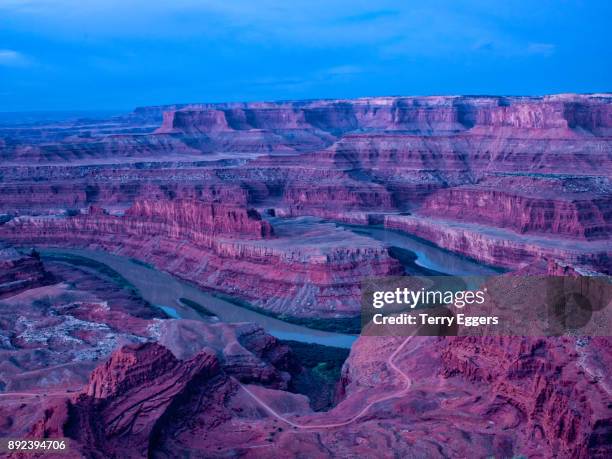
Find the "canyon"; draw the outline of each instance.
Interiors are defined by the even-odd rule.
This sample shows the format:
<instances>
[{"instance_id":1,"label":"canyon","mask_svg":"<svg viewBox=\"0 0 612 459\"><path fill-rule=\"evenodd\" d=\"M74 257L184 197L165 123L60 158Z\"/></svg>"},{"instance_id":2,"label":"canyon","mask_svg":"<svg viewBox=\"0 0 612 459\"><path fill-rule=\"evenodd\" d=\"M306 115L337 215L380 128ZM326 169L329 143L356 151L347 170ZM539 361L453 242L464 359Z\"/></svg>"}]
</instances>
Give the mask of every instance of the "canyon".
<instances>
[{"instance_id":1,"label":"canyon","mask_svg":"<svg viewBox=\"0 0 612 459\"><path fill-rule=\"evenodd\" d=\"M609 360L609 341L595 338L578 344L567 338L529 339L408 338L402 353L394 355L404 338L362 337L357 341L344 368L341 383L342 400L329 412L313 413L305 396L277 389L279 385L257 375L237 374L211 351L202 350L190 359L178 360L168 349L155 343L124 346L96 369L81 392L48 398L33 418L38 419L31 432L34 437L70 437L73 452L86 456L166 457L178 454L225 458L228 453L245 457L338 457L393 457L398 454L428 457L477 456L606 457L609 452L609 375L604 376ZM33 410L21 396L17 419ZM411 377L406 381L400 379L393 369ZM242 370L253 372L252 364L244 364Z\"/></svg>"},{"instance_id":2,"label":"canyon","mask_svg":"<svg viewBox=\"0 0 612 459\"><path fill-rule=\"evenodd\" d=\"M4 220L18 216L60 215L80 211L92 205L120 214L141 200L192 200L233 205L283 217L308 215L338 221L362 224L377 223L404 230L476 259L519 269L544 252L553 257L567 256L587 269L607 272L612 209L610 188L612 111L609 94L589 96L565 95L538 97L450 97L386 98L272 103L208 104L144 108L111 120L83 120L54 126L2 127L2 200L0 207ZM434 221L435 230L420 228L410 220ZM579 242L571 253L562 247L567 240ZM471 231L471 225L482 225L483 231ZM414 218L402 218L401 213L410 213ZM478 245L468 242L480 237Z\"/></svg>"},{"instance_id":3,"label":"canyon","mask_svg":"<svg viewBox=\"0 0 612 459\"><path fill-rule=\"evenodd\" d=\"M362 281L428 269L428 273L474 274L448 255L469 259L477 273L508 273L584 276L612 275L612 96L563 94L539 97L451 96L174 105L142 108L108 119L81 119L0 126L0 304L3 309L0 333L0 437L68 438L75 457L301 457L608 457L612 452L609 337L357 337L337 381L322 379L320 369L307 369L298 351L252 323L229 323L201 312L188 317L171 317L165 304L151 303L123 274L98 261L54 256L47 248L101 251L137 261L251 311L308 326L345 324L359 317ZM410 238L425 247L408 262L397 253L398 237ZM434 245L440 262L423 256ZM323 384L327 399L314 403Z\"/></svg>"}]
</instances>

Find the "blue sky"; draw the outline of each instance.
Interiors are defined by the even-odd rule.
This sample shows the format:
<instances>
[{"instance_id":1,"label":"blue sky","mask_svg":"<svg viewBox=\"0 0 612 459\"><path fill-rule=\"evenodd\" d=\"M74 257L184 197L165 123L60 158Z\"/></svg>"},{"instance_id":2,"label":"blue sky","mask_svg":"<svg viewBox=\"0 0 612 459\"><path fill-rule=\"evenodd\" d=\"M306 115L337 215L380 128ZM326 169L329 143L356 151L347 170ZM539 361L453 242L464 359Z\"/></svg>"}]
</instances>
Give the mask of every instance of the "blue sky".
<instances>
[{"instance_id":1,"label":"blue sky","mask_svg":"<svg viewBox=\"0 0 612 459\"><path fill-rule=\"evenodd\" d=\"M187 102L354 97L384 95L467 94L532 94L610 91L612 1L487 0L373 1L345 0L172 0L0 0L0 111L41 110L129 109L135 106Z\"/></svg>"}]
</instances>

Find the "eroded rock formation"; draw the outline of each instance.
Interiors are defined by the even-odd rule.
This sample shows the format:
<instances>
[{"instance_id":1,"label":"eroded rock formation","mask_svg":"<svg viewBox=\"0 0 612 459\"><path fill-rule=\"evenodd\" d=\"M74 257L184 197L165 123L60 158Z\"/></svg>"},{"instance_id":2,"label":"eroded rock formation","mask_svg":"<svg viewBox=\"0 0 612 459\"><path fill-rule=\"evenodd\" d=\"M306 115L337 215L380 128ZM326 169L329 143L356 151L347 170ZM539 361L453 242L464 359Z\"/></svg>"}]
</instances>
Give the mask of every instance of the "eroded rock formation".
<instances>
[{"instance_id":1,"label":"eroded rock formation","mask_svg":"<svg viewBox=\"0 0 612 459\"><path fill-rule=\"evenodd\" d=\"M29 255L21 253L11 246L0 243L0 298L14 295L31 288L45 285L53 282L53 275L46 271L36 251Z\"/></svg>"},{"instance_id":2,"label":"eroded rock formation","mask_svg":"<svg viewBox=\"0 0 612 459\"><path fill-rule=\"evenodd\" d=\"M388 362L404 338L361 337L344 367L343 398L336 408L326 413L311 413L301 396L259 386L256 378L244 385L210 352L204 350L187 360L177 360L166 348L153 344L124 347L93 372L90 381L80 394L51 402L30 435L65 435L73 440L72 447L90 457L113 454L125 457L151 457L188 452L213 457L237 456L260 457L263 451L276 457L293 457L306 454L311 457L420 455L424 457L473 456L533 456L570 458L605 457L610 454L610 445L606 437L610 424L608 359L608 339L553 339L413 338L393 362L403 373L398 372Z\"/></svg>"},{"instance_id":3,"label":"eroded rock formation","mask_svg":"<svg viewBox=\"0 0 612 459\"><path fill-rule=\"evenodd\" d=\"M55 126L25 126L0 129L0 137L4 139L0 210L10 218L17 215L73 213L95 203L111 212L122 212L138 201L162 199L197 200L271 211L280 216L314 215L340 221L363 224L382 221L378 215L403 212L434 219L441 230L462 224L481 226L510 240L516 247L513 265L519 267L530 262L532 251L546 251L548 246L564 245L567 238L595 243L578 244L587 260L590 252L598 252L597 259L609 257L609 250L601 250L597 242L610 240L612 207L610 196L612 102L608 94L588 96L562 95L539 97L403 97L300 102L209 104L143 108L131 114L102 122L85 121ZM505 246L489 241L490 250L480 251L477 244L464 244L466 254L482 260L502 262ZM410 225L393 225L409 232ZM591 267L600 271L605 260Z\"/></svg>"},{"instance_id":4,"label":"eroded rock formation","mask_svg":"<svg viewBox=\"0 0 612 459\"><path fill-rule=\"evenodd\" d=\"M532 97L396 97L301 102L204 104L141 108L110 120L0 127L0 238L22 246L86 247L124 254L277 315L305 318L346 318L358 314L361 279L403 273L385 244L338 227L334 223L374 224L416 235L441 247L521 274L577 275L611 273L612 199L612 99L609 94ZM191 455L210 457L370 457L393 454L404 457L610 457L610 344L608 338L412 338L360 337L353 346L338 386L337 406L325 413L313 412L305 396L289 392L297 365L288 349L255 325L169 319L158 307L140 299L135 291L58 260L45 263L4 246L0 251L2 311L0 342L0 437L69 437L76 453L88 457L157 457Z\"/></svg>"},{"instance_id":5,"label":"eroded rock formation","mask_svg":"<svg viewBox=\"0 0 612 459\"><path fill-rule=\"evenodd\" d=\"M305 223L275 236L269 223L261 219L257 211L199 202L176 201L138 201L121 216L113 216L94 206L84 214L71 217L18 217L1 226L2 237L13 242L57 246L101 248L151 262L161 268L206 287L247 299L256 306L278 313L309 317L349 317L358 315L360 306L360 283L362 278L402 273L400 264L390 257L385 246L328 224Z\"/></svg>"}]
</instances>

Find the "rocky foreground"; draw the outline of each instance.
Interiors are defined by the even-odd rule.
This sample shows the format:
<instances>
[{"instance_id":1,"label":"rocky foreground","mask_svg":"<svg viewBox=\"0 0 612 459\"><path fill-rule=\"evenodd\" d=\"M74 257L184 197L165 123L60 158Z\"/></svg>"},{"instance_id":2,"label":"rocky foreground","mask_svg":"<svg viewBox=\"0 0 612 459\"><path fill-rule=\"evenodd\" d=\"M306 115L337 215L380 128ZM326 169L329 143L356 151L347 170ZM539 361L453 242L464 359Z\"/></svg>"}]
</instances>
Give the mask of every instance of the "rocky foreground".
<instances>
[{"instance_id":1,"label":"rocky foreground","mask_svg":"<svg viewBox=\"0 0 612 459\"><path fill-rule=\"evenodd\" d=\"M136 258L208 289L242 300L268 313L298 319L354 317L358 313L362 278L402 274L402 266L384 243L337 227L335 222L382 226L414 235L480 261L522 273L568 275L611 274L612 204L612 96L604 94L533 97L428 97L146 107L114 119L0 127L0 239L17 247L46 246L100 249ZM177 320L142 299L126 280L97 266L77 266L3 244L0 255L0 437L70 438L70 457L516 457L607 457L611 455L610 339L606 338L390 338L362 336L357 340L337 382L332 408L313 407L319 385L303 391L304 381L315 381L290 349L253 324L223 324L212 319Z\"/></svg>"},{"instance_id":2,"label":"rocky foreground","mask_svg":"<svg viewBox=\"0 0 612 459\"><path fill-rule=\"evenodd\" d=\"M322 388L315 384L307 394L294 390L305 371L291 349L252 324L224 324L207 317L200 320L171 319L145 301L128 285L120 285L111 273L58 261L40 261L36 253L27 256L5 246L2 253L12 260L11 273L26 271L39 282L25 284L1 301L3 312L0 377L4 388L0 395L0 436L24 438L68 438L71 450L58 457L287 457L527 457L602 458L610 456L611 343L609 338L500 338L360 337L355 343L337 384L333 408L314 412L311 401Z\"/></svg>"},{"instance_id":3,"label":"rocky foreground","mask_svg":"<svg viewBox=\"0 0 612 459\"><path fill-rule=\"evenodd\" d=\"M31 405L22 397L3 405L11 432L38 438L70 438L72 457L256 457L531 457L604 458L610 455L610 417L609 340L599 338L580 340L560 338L538 339L488 339L414 338L405 343L399 338L362 337L358 340L345 367L339 388L338 406L326 413L312 413L306 397L283 390L282 367L285 359L272 360L266 369L259 349L250 349L238 365L218 356L219 352L205 347L194 356L180 360L166 348L154 343L125 346L93 372L86 387L74 394L46 397L42 404Z\"/></svg>"}]
</instances>

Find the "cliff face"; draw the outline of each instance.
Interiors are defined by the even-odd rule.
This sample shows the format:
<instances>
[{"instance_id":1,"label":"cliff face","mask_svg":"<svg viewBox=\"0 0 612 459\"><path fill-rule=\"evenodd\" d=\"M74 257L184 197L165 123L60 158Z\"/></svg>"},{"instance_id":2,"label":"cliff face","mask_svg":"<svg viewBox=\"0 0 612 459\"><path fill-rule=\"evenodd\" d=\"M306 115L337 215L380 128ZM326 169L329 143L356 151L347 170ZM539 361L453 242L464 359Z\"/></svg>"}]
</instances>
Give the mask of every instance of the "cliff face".
<instances>
[{"instance_id":1,"label":"cliff face","mask_svg":"<svg viewBox=\"0 0 612 459\"><path fill-rule=\"evenodd\" d=\"M610 141L611 98L607 95L561 95L542 97L401 97L274 103L196 104L138 109L130 115L98 123L0 129L0 137L4 139L0 210L10 222L0 226L0 235L19 242L103 247L142 257L181 276L228 293L241 292L246 299L276 312L296 315L353 314L357 311L358 283L362 276L399 272L378 242L371 241L372 250L365 250L358 241L331 236L339 246L315 253L298 240L321 241L312 235L275 236L268 222L257 217L268 213L282 217L314 216L357 224L379 223L423 237L444 247L490 263L519 269L541 256L554 257L597 271L610 272L611 194L612 148ZM106 211L92 214L83 211L93 205ZM56 215L86 214L59 220ZM39 215L55 216L48 219L30 218ZM291 304L292 294L302 300Z\"/></svg>"},{"instance_id":2,"label":"cliff face","mask_svg":"<svg viewBox=\"0 0 612 459\"><path fill-rule=\"evenodd\" d=\"M4 144L0 211L13 215L40 213L55 214L96 204L112 211L129 208L134 202L179 199L271 209L279 216L312 215L355 223L372 221L369 214L407 212L428 217L507 230L518 236L517 245L540 247L539 237L550 238L549 245L567 238L598 242L610 238L612 149L610 141L612 105L610 95L563 95L540 97L398 97L267 103L195 104L137 109L134 113L102 122L55 126L0 128Z\"/></svg>"},{"instance_id":3,"label":"cliff face","mask_svg":"<svg viewBox=\"0 0 612 459\"><path fill-rule=\"evenodd\" d=\"M0 385L3 394L0 398L0 435L22 438L71 438L70 457L146 457L148 451L156 451L155 443L172 439L185 428L185 421L197 415L206 418L195 425L210 426L239 412L236 407L225 407L225 400L237 391L237 384L256 384L273 392L285 393L294 375L302 370L290 349L255 324L224 324L213 319L193 320L168 318L157 307L142 300L137 290L112 276L108 268L98 271L95 265L79 266L60 260L51 261L44 257L44 268L55 277L52 283L31 285L2 299L2 316L0 320ZM301 404L308 412L307 402ZM306 399L295 395L302 403ZM0 265L0 277L4 272Z\"/></svg>"},{"instance_id":4,"label":"cliff face","mask_svg":"<svg viewBox=\"0 0 612 459\"><path fill-rule=\"evenodd\" d=\"M443 366L442 373L448 377L462 377L475 382L486 384L499 402L491 407L489 414L493 417L505 417L509 405L515 410L527 443L534 447L545 445L557 457L603 457L608 454L610 446L599 433L609 428L611 419L607 401L610 395L606 389L608 382L606 377L598 384L594 383L593 369L597 372L602 368L592 368L593 361L606 362L611 355L604 349L610 344L607 338L581 339L555 338L543 339L491 338L487 339L459 338L451 340L442 353Z\"/></svg>"},{"instance_id":5,"label":"cliff face","mask_svg":"<svg viewBox=\"0 0 612 459\"><path fill-rule=\"evenodd\" d=\"M271 237L272 229L269 223L262 220L257 211L244 209L239 207L232 207L215 204L208 204L195 201L176 201L139 201L126 211L126 219L143 220L153 223L157 222L173 226L169 231L159 231L155 229L151 234L161 235L166 234L173 238L179 239L184 238L189 240L191 235L180 232L179 228L183 230L212 235L243 236L257 238Z\"/></svg>"},{"instance_id":6,"label":"cliff face","mask_svg":"<svg viewBox=\"0 0 612 459\"><path fill-rule=\"evenodd\" d=\"M331 132L353 131L362 129L436 131L461 131L475 128L506 127L525 129L582 129L592 132L601 133L612 128L612 116L609 106L574 96L552 96L543 98L460 97L380 98L334 101L324 101L247 104L223 104L172 109L165 112L160 132L209 132L233 130L266 129L276 130L299 129L318 129Z\"/></svg>"},{"instance_id":7,"label":"cliff face","mask_svg":"<svg viewBox=\"0 0 612 459\"><path fill-rule=\"evenodd\" d=\"M195 201L146 201L135 202L122 216L111 215L100 207L92 206L84 213L62 218L54 217L19 217L5 224L4 230L11 232L11 228L25 228L30 224L41 227L42 236L55 228L67 231L66 237L70 239L71 233L77 233L81 238L93 237L97 234L120 235L140 237L149 236L163 236L175 239L183 239L210 246L217 236L225 234L228 238L243 237L247 239L260 239L272 236L272 229L269 223L262 220L257 211L234 206L211 204ZM13 229L13 233L19 232Z\"/></svg>"},{"instance_id":8,"label":"cliff face","mask_svg":"<svg viewBox=\"0 0 612 459\"><path fill-rule=\"evenodd\" d=\"M444 219L435 219L418 216L384 216L385 227L406 232L430 241L443 248L465 255L492 265L502 266L513 269L519 269L541 258L557 259L569 264L576 265L604 273L611 273L609 244L607 240L591 242L567 241L559 238L553 239L533 236L528 238L521 237L512 232L489 227L479 224L465 223Z\"/></svg>"},{"instance_id":9,"label":"cliff face","mask_svg":"<svg viewBox=\"0 0 612 459\"><path fill-rule=\"evenodd\" d=\"M107 120L0 128L0 237L18 244L97 248L137 258L173 274L281 315L327 319L357 315L362 278L401 274L401 268L382 242L347 231L319 218L363 224L377 223L424 238L444 248L525 274L544 273L575 276L585 272L611 273L612 97L605 95L532 97L397 97L299 102L204 104L141 108L128 115ZM610 457L610 341L605 338L448 339L359 337L343 369L337 406L325 413L312 413L304 396L288 392L297 365L288 349L255 325L169 319L134 293L88 271L57 261L43 266L38 258L0 248L0 292L3 312L0 322L0 431L0 437L71 437L77 452L89 457L237 456L244 457L375 457L388 450L402 457Z\"/></svg>"},{"instance_id":10,"label":"cliff face","mask_svg":"<svg viewBox=\"0 0 612 459\"><path fill-rule=\"evenodd\" d=\"M173 409L175 404L208 384L228 382L215 380L221 371L215 355L204 351L188 361L178 361L166 348L153 344L146 344L135 347L123 348L114 354L108 362L93 373L89 384L84 391L84 395L72 405L71 414L65 421L65 433L82 441L84 451L97 450L112 455L121 455L125 457L146 457L150 444L154 441L158 423Z\"/></svg>"},{"instance_id":11,"label":"cliff face","mask_svg":"<svg viewBox=\"0 0 612 459\"><path fill-rule=\"evenodd\" d=\"M185 431L191 432L209 428L238 414L237 407L228 406L227 401L235 397L241 380L248 380L252 383L267 384L259 368L263 362L255 357L252 362L245 361L240 377L211 350L202 350L190 359L179 360L166 348L153 342L121 347L107 361L95 369L83 390L71 397L48 402L40 418L28 434L34 438L44 438L55 435L70 438L74 455L80 453L88 457L114 456L139 458L162 452L172 444L173 438Z\"/></svg>"},{"instance_id":12,"label":"cliff face","mask_svg":"<svg viewBox=\"0 0 612 459\"><path fill-rule=\"evenodd\" d=\"M14 242L58 246L100 248L139 258L206 287L240 297L272 312L305 317L339 317L356 316L360 309L360 284L362 278L402 273L399 263L391 258L383 245L358 236L329 224L306 223L295 230L286 231L280 236L274 236L271 225L261 219L257 212L234 207L191 201L138 201L122 216L113 216L96 207L91 207L87 213L72 217L20 217L0 226L1 237Z\"/></svg>"},{"instance_id":13,"label":"cliff face","mask_svg":"<svg viewBox=\"0 0 612 459\"><path fill-rule=\"evenodd\" d=\"M100 400L112 399L144 384L162 375L171 374L176 368L179 362L170 351L163 347L153 343L139 345L127 346L114 353L104 365L95 369L92 373L88 384L84 391L86 395ZM213 371L218 369L218 362L210 355L198 355L199 366L195 371L205 367L210 367Z\"/></svg>"},{"instance_id":14,"label":"cliff face","mask_svg":"<svg viewBox=\"0 0 612 459\"><path fill-rule=\"evenodd\" d=\"M427 437L437 445L438 451L430 453L436 456L452 455L497 456L505 457L541 455L545 457L604 457L610 453L610 443L601 436L604 431L609 432L610 418L609 374L603 369L610 358L608 338L577 339L573 338L435 338L415 337L394 362L413 379L411 390L404 396L413 402L394 402L394 412L386 411L390 424L401 419L412 426L408 435L414 441L412 448L421 448L419 434L413 434L412 429L429 432ZM390 354L401 342L401 338L361 337L354 346L343 372L343 401L339 407L373 388L398 387L397 376L381 363L381 356ZM443 437L437 437L436 432L444 432ZM403 419L399 413L403 409Z\"/></svg>"},{"instance_id":15,"label":"cliff face","mask_svg":"<svg viewBox=\"0 0 612 459\"><path fill-rule=\"evenodd\" d=\"M67 209L76 210L98 203L123 210L137 200L167 200L171 199L186 200L196 200L227 205L247 206L248 190L238 182L232 183L219 177L222 173L213 170L195 167L182 167L180 162L170 161L152 161L129 163L122 163L120 159L115 158L113 162L104 165L94 164L83 165L67 163L50 166L13 166L2 168L3 180L0 184L3 199L0 203L0 212L6 213L31 215L32 213L55 214Z\"/></svg>"},{"instance_id":16,"label":"cliff face","mask_svg":"<svg viewBox=\"0 0 612 459\"><path fill-rule=\"evenodd\" d=\"M404 339L362 336L356 343L343 370L343 397L339 404L327 413L312 413L302 396L263 387L255 375L248 380L231 378L227 368L213 353L203 350L190 359L179 360L162 346L151 344L123 347L95 370L83 391L67 399L50 401L30 434L38 436L68 436L74 449L87 455L118 455L122 457L156 456L168 452L228 456L261 457L260 447L280 458L306 454L310 457L380 456L381 447L391 448L395 454L429 457L467 456L533 456L569 458L608 457L611 448L606 436L610 425L608 376L601 372L609 362L608 339L579 340L566 338L547 339L453 338L413 338L393 360L394 367L387 363Z\"/></svg>"},{"instance_id":17,"label":"cliff face","mask_svg":"<svg viewBox=\"0 0 612 459\"><path fill-rule=\"evenodd\" d=\"M530 233L556 235L566 238L574 238L588 240L609 239L612 234L611 216L612 198L604 197L594 199L574 198L563 199L564 196L546 197L546 192L539 196L535 194L521 195L506 192L503 186L492 188L467 186L438 191L427 198L423 205L422 214L475 222L487 225L508 228L520 234Z\"/></svg>"},{"instance_id":18,"label":"cliff face","mask_svg":"<svg viewBox=\"0 0 612 459\"><path fill-rule=\"evenodd\" d=\"M36 253L29 255L22 254L12 247L5 244L0 244L0 298L14 295L31 288L47 285L53 282L54 278L52 274L46 271L40 259Z\"/></svg>"}]
</instances>

